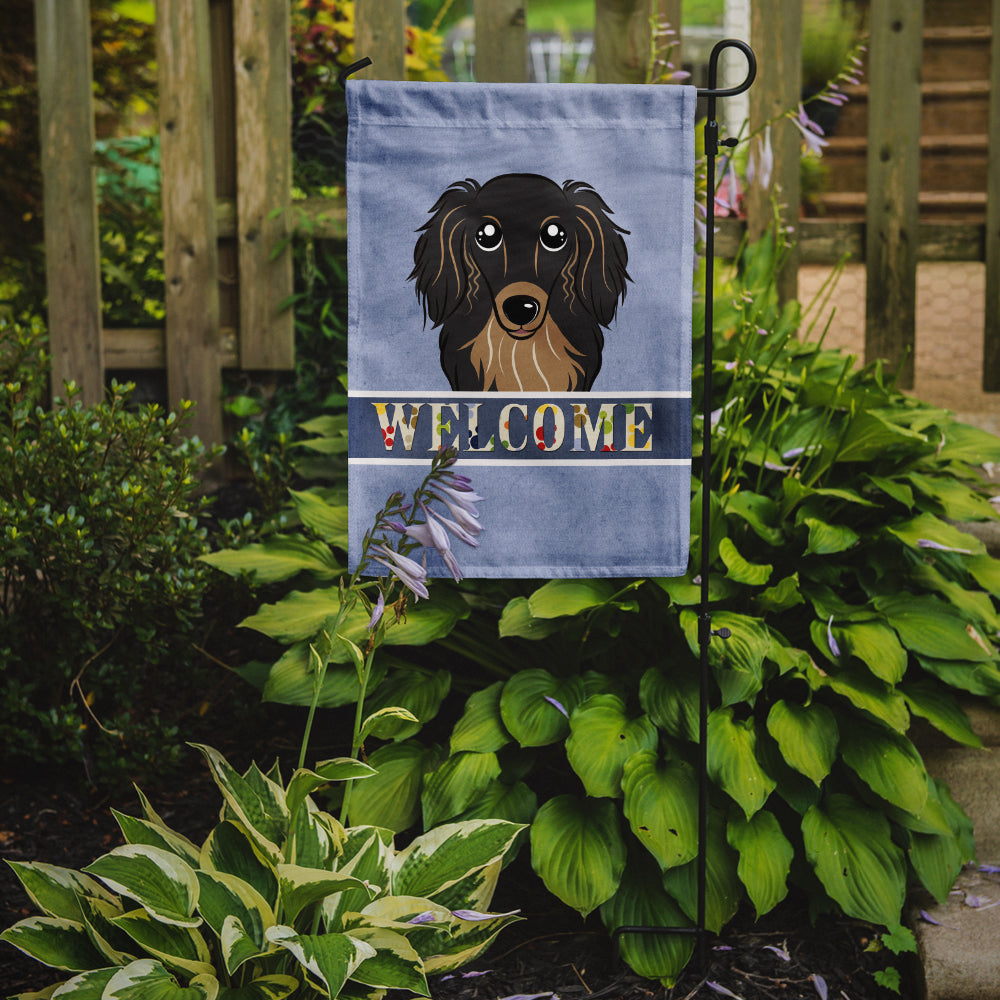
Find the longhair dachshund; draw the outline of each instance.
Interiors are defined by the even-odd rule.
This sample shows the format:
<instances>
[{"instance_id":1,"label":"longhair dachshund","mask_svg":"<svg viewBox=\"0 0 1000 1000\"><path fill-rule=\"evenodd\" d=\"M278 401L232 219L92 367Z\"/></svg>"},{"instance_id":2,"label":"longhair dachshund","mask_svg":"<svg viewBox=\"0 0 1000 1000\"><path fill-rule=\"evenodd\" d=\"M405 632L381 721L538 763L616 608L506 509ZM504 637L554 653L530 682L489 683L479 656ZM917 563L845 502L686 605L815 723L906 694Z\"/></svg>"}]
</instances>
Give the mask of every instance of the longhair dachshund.
<instances>
[{"instance_id":1,"label":"longhair dachshund","mask_svg":"<svg viewBox=\"0 0 1000 1000\"><path fill-rule=\"evenodd\" d=\"M482 185L471 179L450 184L430 210L433 217L419 229L411 275L426 319L441 327L439 342L441 364L453 391L589 391L600 369L606 327L611 323L626 292L628 254L623 235L630 233L609 219L610 209L595 190L584 182L568 181L561 186L544 176L522 173L500 174Z\"/></svg>"}]
</instances>

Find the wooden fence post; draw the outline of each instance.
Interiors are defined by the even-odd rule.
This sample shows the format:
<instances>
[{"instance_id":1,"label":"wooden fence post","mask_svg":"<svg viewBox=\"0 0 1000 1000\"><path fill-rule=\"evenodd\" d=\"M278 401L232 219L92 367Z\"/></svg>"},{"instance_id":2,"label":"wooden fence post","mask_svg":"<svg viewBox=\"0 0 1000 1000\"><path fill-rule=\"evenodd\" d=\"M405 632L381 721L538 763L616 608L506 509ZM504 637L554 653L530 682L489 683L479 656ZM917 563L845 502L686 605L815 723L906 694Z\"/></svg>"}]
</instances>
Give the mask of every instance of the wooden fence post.
<instances>
[{"instance_id":1,"label":"wooden fence post","mask_svg":"<svg viewBox=\"0 0 1000 1000\"><path fill-rule=\"evenodd\" d=\"M594 59L597 83L645 83L649 67L651 2L656 0L595 0Z\"/></svg>"},{"instance_id":2,"label":"wooden fence post","mask_svg":"<svg viewBox=\"0 0 1000 1000\"><path fill-rule=\"evenodd\" d=\"M754 48L759 69L756 82L749 92L750 130L754 132L770 120L797 106L801 99L801 63L802 7L800 0L757 0L751 7L751 42ZM799 229L801 135L796 127L788 120L777 120L771 129L774 166L768 187L763 189L757 178L747 194L748 235L752 241L761 238L775 219L773 202L780 204L779 225L793 229L791 246L777 280L780 301L795 299L798 293L798 271L800 262ZM733 133L740 123L733 123L728 130Z\"/></svg>"},{"instance_id":3,"label":"wooden fence post","mask_svg":"<svg viewBox=\"0 0 1000 1000\"><path fill-rule=\"evenodd\" d=\"M218 444L223 438L220 383L218 261L208 0L158 0L156 25L159 83L162 192L164 224L164 265L166 281L166 349L168 396L171 405L185 398L198 402L191 430L204 441Z\"/></svg>"},{"instance_id":4,"label":"wooden fence post","mask_svg":"<svg viewBox=\"0 0 1000 1000\"><path fill-rule=\"evenodd\" d=\"M990 87L986 232L985 249L986 271L985 316L983 363L983 390L990 392L1000 391L1000 0L994 0L992 7L991 76Z\"/></svg>"},{"instance_id":5,"label":"wooden fence post","mask_svg":"<svg viewBox=\"0 0 1000 1000\"><path fill-rule=\"evenodd\" d=\"M89 0L35 0L42 167L44 183L44 220L48 307L49 344L52 357L51 384L53 395L63 395L63 382L73 380L81 388L80 399L87 406L100 402L104 394L97 204L94 159L93 86Z\"/></svg>"},{"instance_id":6,"label":"wooden fence post","mask_svg":"<svg viewBox=\"0 0 1000 1000\"><path fill-rule=\"evenodd\" d=\"M916 266L919 243L918 228L923 0L871 0L870 21L868 150L867 154L866 307L865 361L881 358L900 370L899 387L913 387L916 307Z\"/></svg>"},{"instance_id":7,"label":"wooden fence post","mask_svg":"<svg viewBox=\"0 0 1000 1000\"><path fill-rule=\"evenodd\" d=\"M236 90L237 218L240 299L239 326L240 365L246 369L294 369L294 318L291 309L281 306L293 292L290 218L292 159L289 122L291 117L290 8L287 0L256 0L233 5L234 62ZM275 256L275 248L284 241L286 247Z\"/></svg>"},{"instance_id":8,"label":"wooden fence post","mask_svg":"<svg viewBox=\"0 0 1000 1000\"><path fill-rule=\"evenodd\" d=\"M359 59L366 56L372 59L373 65L361 71L356 75L385 80L402 80L406 79L405 60L405 0L363 0L355 5L355 57Z\"/></svg>"},{"instance_id":9,"label":"wooden fence post","mask_svg":"<svg viewBox=\"0 0 1000 1000\"><path fill-rule=\"evenodd\" d=\"M475 31L475 53L474 74L477 82L524 82L527 78L525 0L475 0L474 9Z\"/></svg>"}]
</instances>

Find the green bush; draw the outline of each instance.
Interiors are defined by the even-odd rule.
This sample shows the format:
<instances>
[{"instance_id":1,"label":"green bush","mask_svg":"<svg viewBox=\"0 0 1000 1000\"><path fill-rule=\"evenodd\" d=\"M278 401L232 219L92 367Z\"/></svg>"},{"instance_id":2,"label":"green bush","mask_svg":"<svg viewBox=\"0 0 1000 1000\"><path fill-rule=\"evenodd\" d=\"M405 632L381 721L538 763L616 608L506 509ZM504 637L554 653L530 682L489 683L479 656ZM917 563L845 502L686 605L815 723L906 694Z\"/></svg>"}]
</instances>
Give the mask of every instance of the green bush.
<instances>
[{"instance_id":1,"label":"green bush","mask_svg":"<svg viewBox=\"0 0 1000 1000\"><path fill-rule=\"evenodd\" d=\"M974 850L969 821L943 785L928 776L908 731L918 716L963 745L979 745L957 696L1000 696L1000 562L952 522L995 518L976 465L1000 459L1000 440L897 391L878 363L856 369L851 358L797 336L805 324L797 302L779 308L773 281L782 251L766 239L748 249L715 291L710 539L701 539L700 440L704 372L700 344L695 349L692 570L682 578L628 581L475 582L416 607L394 640L460 652L440 684L435 671L395 662L369 689L370 705L401 705L426 725L450 690L472 691L442 750L419 740L420 724L410 723L366 750L379 773L358 787L351 801L351 819L395 829L485 817L531 822L532 863L552 893L583 914L598 910L609 929L633 924L689 925L696 918L699 608L701 546L710 544L712 626L732 631L710 645L708 882L707 927L717 932L744 903L765 914L795 886L808 895L815 913L830 909L888 927L904 941L900 912L908 884L920 883L941 900ZM313 692L306 653L336 592L343 517L312 494L294 494L294 505L312 541L286 531L234 557L229 570L254 568L262 582L291 578L298 589L245 621L290 647L274 667L252 672L268 699L303 704ZM623 937L621 951L637 972L671 982L691 955L690 937ZM329 671L321 695L329 706L351 702L358 688L347 662ZM339 431L315 425L334 448Z\"/></svg>"},{"instance_id":2,"label":"green bush","mask_svg":"<svg viewBox=\"0 0 1000 1000\"><path fill-rule=\"evenodd\" d=\"M178 416L153 406L129 408L130 386L113 385L104 403L83 407L72 384L51 409L43 408L46 368L40 324L0 324L0 554L0 670L3 674L0 738L5 758L64 763L82 758L95 771L120 769L142 758L175 752L176 736L166 715L159 715L158 694L191 660L185 640L197 623L207 573L196 558L207 550L206 533L197 521L204 503L193 499L207 456L204 446L184 433L187 404Z\"/></svg>"}]
</instances>

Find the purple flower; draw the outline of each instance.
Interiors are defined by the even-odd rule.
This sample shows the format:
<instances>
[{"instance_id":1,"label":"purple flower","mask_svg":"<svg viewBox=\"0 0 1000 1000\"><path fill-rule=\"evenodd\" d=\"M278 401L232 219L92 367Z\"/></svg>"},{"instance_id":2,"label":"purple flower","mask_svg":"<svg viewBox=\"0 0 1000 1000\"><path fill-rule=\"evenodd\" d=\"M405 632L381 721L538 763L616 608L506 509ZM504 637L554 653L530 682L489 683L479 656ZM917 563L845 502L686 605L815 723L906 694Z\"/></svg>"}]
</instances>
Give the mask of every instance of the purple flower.
<instances>
[{"instance_id":1,"label":"purple flower","mask_svg":"<svg viewBox=\"0 0 1000 1000\"><path fill-rule=\"evenodd\" d=\"M366 629L370 632L374 630L383 615L385 606L383 593L379 590L378 598Z\"/></svg>"},{"instance_id":2,"label":"purple flower","mask_svg":"<svg viewBox=\"0 0 1000 1000\"><path fill-rule=\"evenodd\" d=\"M815 989L821 1000L827 1000L828 994L828 988L824 978L817 974L813 974L811 977Z\"/></svg>"},{"instance_id":3,"label":"purple flower","mask_svg":"<svg viewBox=\"0 0 1000 1000\"><path fill-rule=\"evenodd\" d=\"M828 645L833 656L839 658L841 655L841 650L832 633L832 627L833 615L831 614L828 621L827 632Z\"/></svg>"},{"instance_id":4,"label":"purple flower","mask_svg":"<svg viewBox=\"0 0 1000 1000\"><path fill-rule=\"evenodd\" d=\"M558 700L551 696L545 695L543 699L552 705L562 714L568 718L569 714L566 709Z\"/></svg>"},{"instance_id":5,"label":"purple flower","mask_svg":"<svg viewBox=\"0 0 1000 1000\"><path fill-rule=\"evenodd\" d=\"M436 921L436 914L432 911L424 911L407 921L408 924L415 924L417 925Z\"/></svg>"},{"instance_id":6,"label":"purple flower","mask_svg":"<svg viewBox=\"0 0 1000 1000\"><path fill-rule=\"evenodd\" d=\"M800 102L798 113L790 118L799 131L809 152L821 157L823 148L829 143L823 137L823 131L821 127L809 118Z\"/></svg>"},{"instance_id":7,"label":"purple flower","mask_svg":"<svg viewBox=\"0 0 1000 1000\"><path fill-rule=\"evenodd\" d=\"M771 143L770 124L765 129L763 136L758 138L758 144L752 145L747 170L747 177L748 183L753 184L755 180L759 183L761 188L766 190L770 185L774 164L774 155Z\"/></svg>"},{"instance_id":8,"label":"purple flower","mask_svg":"<svg viewBox=\"0 0 1000 1000\"><path fill-rule=\"evenodd\" d=\"M521 910L516 910L505 913L488 913L465 909L451 910L452 915L462 920L473 922L485 921L500 917L513 916L519 913Z\"/></svg>"},{"instance_id":9,"label":"purple flower","mask_svg":"<svg viewBox=\"0 0 1000 1000\"><path fill-rule=\"evenodd\" d=\"M468 531L456 522L444 517L431 509L430 514L435 518L458 538L466 544L472 547L478 547L478 543L472 532ZM483 529L476 525L477 533Z\"/></svg>"},{"instance_id":10,"label":"purple flower","mask_svg":"<svg viewBox=\"0 0 1000 1000\"><path fill-rule=\"evenodd\" d=\"M918 547L971 555L972 551L968 549L953 547L928 539L919 538L916 543Z\"/></svg>"},{"instance_id":11,"label":"purple flower","mask_svg":"<svg viewBox=\"0 0 1000 1000\"><path fill-rule=\"evenodd\" d=\"M716 982L710 981L706 981L705 985L715 992L728 997L735 998L735 1000L742 1000L742 998L727 988Z\"/></svg>"},{"instance_id":12,"label":"purple flower","mask_svg":"<svg viewBox=\"0 0 1000 1000\"><path fill-rule=\"evenodd\" d=\"M371 552L378 553L372 558L392 571L402 583L418 597L430 597L426 585L426 569L418 563L408 557L396 552L384 545L372 546Z\"/></svg>"},{"instance_id":13,"label":"purple flower","mask_svg":"<svg viewBox=\"0 0 1000 1000\"><path fill-rule=\"evenodd\" d=\"M768 950L772 952L784 961L789 963L790 959L790 953L784 948L772 945L765 945L763 950Z\"/></svg>"},{"instance_id":14,"label":"purple flower","mask_svg":"<svg viewBox=\"0 0 1000 1000\"><path fill-rule=\"evenodd\" d=\"M432 495L446 506L456 522L470 534L477 535L482 529L477 520L479 511L470 503L467 504L453 501L432 491Z\"/></svg>"}]
</instances>

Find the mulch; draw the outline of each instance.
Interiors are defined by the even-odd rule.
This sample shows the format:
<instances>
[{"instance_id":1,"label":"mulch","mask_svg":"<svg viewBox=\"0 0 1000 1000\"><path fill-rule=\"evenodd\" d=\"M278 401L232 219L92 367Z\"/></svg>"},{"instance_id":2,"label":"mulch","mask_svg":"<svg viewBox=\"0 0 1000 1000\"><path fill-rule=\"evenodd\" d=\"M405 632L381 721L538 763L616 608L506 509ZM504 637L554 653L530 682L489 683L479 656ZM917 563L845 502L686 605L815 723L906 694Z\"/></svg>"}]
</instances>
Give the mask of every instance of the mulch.
<instances>
[{"instance_id":1,"label":"mulch","mask_svg":"<svg viewBox=\"0 0 1000 1000\"><path fill-rule=\"evenodd\" d=\"M434 1000L497 1000L508 997L573 1000L687 1000L733 996L748 1000L767 1000L827 997L833 1000L887 1000L894 995L875 984L873 974L891 964L903 974L900 992L905 997L919 994L911 969L885 951L867 950L875 939L873 928L855 921L825 917L812 926L804 900L791 898L758 923L742 911L721 936L705 940L706 968L689 967L672 990L636 976L619 960L595 913L586 922L547 893L523 854L502 875L493 909L520 909L525 919L506 929L482 957L450 977L430 977ZM122 842L110 807L138 816L136 795L125 790L109 795L84 786L75 775L7 775L0 779L0 859L36 860L78 869ZM206 835L218 814L219 796L200 758L192 752L192 764L147 792L154 806L168 824L197 841ZM0 943L0 985L4 995L40 988L66 977L47 969L8 945ZM0 865L0 928L32 914L32 907L9 867ZM243 756L238 745L220 745L237 764Z\"/></svg>"}]
</instances>

